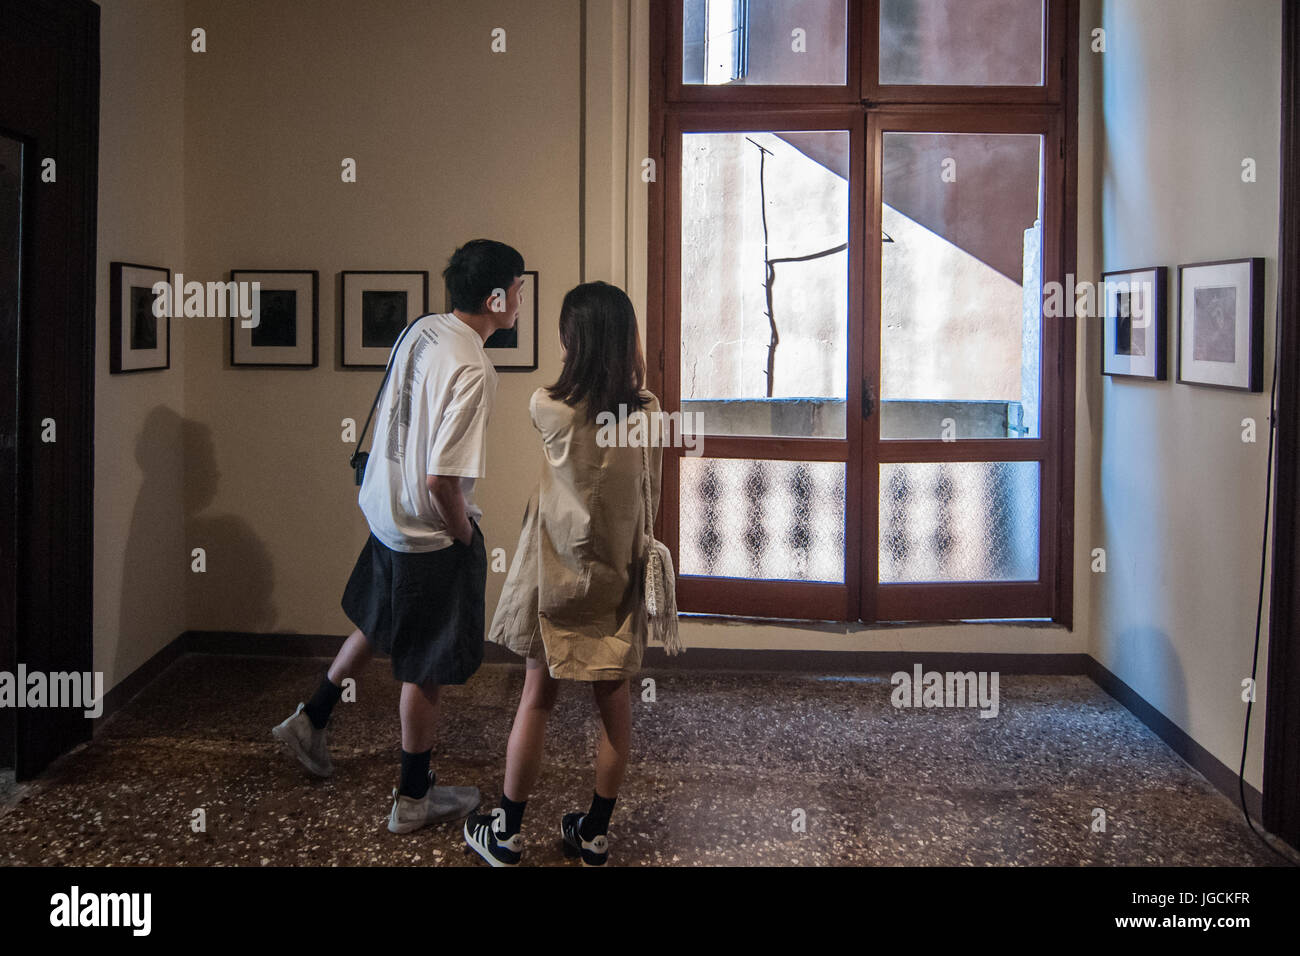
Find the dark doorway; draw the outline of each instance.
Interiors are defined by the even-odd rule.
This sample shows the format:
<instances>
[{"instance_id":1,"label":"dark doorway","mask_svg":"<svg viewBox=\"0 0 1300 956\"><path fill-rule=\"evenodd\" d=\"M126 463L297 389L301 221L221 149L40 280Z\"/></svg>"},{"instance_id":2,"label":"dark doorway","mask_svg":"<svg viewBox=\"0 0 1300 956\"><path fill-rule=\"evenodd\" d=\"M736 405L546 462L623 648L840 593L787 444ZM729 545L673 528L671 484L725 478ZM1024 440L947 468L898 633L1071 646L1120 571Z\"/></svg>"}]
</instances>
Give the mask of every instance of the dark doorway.
<instances>
[{"instance_id":1,"label":"dark doorway","mask_svg":"<svg viewBox=\"0 0 1300 956\"><path fill-rule=\"evenodd\" d=\"M1293 846L1300 849L1300 435L1296 426L1300 419L1300 0L1286 0L1283 10L1282 101L1282 215L1279 260L1279 288L1277 356L1277 445L1276 510L1273 525L1273 576L1270 609L1262 805L1264 826Z\"/></svg>"},{"instance_id":2,"label":"dark doorway","mask_svg":"<svg viewBox=\"0 0 1300 956\"><path fill-rule=\"evenodd\" d=\"M15 343L18 326L22 253L22 217L24 144L19 140L0 134L0 340L5 343L1 379L6 382L16 381L16 352L11 343ZM0 631L0 672L14 673L15 669L13 614L14 583L8 558L13 545L12 532L15 515L7 512L4 548L6 576L2 601L4 626ZM8 507L12 502L14 454L16 427L13 389L4 389L4 429L0 451L0 469ZM15 754L15 710L0 705L0 773L13 773Z\"/></svg>"},{"instance_id":3,"label":"dark doorway","mask_svg":"<svg viewBox=\"0 0 1300 956\"><path fill-rule=\"evenodd\" d=\"M4 496L0 567L0 671L54 674L92 671L93 460L96 231L99 69L99 7L87 0L0 0L0 203L0 379L5 385L0 403L0 489ZM80 707L0 708L0 767L12 768L20 780L37 774L55 757L91 735L91 724Z\"/></svg>"}]
</instances>

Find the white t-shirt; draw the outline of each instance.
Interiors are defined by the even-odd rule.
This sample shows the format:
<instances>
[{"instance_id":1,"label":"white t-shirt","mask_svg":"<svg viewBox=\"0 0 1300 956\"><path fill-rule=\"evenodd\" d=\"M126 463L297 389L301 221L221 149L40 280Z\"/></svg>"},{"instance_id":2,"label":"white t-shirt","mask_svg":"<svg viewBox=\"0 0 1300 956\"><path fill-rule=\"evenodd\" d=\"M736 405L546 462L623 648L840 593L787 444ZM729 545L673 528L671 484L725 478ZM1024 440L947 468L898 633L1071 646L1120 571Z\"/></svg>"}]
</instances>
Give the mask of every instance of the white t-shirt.
<instances>
[{"instance_id":1,"label":"white t-shirt","mask_svg":"<svg viewBox=\"0 0 1300 956\"><path fill-rule=\"evenodd\" d=\"M460 476L469 518L478 520L483 514L473 501L475 480L485 474L487 426L496 394L498 376L477 332L450 313L422 316L398 344L391 372L375 414L375 431L358 501L373 534L392 551L425 552L449 547L454 540L426 483L426 475Z\"/></svg>"}]
</instances>

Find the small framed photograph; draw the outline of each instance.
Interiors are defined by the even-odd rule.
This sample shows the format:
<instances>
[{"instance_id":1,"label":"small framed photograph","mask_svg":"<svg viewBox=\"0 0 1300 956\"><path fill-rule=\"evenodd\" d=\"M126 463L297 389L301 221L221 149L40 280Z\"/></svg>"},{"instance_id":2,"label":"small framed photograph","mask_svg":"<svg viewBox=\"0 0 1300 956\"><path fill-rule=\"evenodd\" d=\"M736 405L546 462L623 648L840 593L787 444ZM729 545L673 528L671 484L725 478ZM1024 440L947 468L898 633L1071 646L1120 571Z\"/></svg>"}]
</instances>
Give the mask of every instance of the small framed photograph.
<instances>
[{"instance_id":1,"label":"small framed photograph","mask_svg":"<svg viewBox=\"0 0 1300 956\"><path fill-rule=\"evenodd\" d=\"M1160 266L1119 272L1102 273L1103 295L1102 374L1162 381L1167 380L1167 307L1168 267Z\"/></svg>"},{"instance_id":2,"label":"small framed photograph","mask_svg":"<svg viewBox=\"0 0 1300 956\"><path fill-rule=\"evenodd\" d=\"M484 343L485 350L493 362L495 368L502 370L535 370L538 366L537 340L539 315L538 271L524 271L521 289L518 319L513 328L496 330Z\"/></svg>"},{"instance_id":3,"label":"small framed photograph","mask_svg":"<svg viewBox=\"0 0 1300 956\"><path fill-rule=\"evenodd\" d=\"M110 265L110 372L114 374L170 368L170 353L171 271L166 268L114 261ZM155 283L165 283L168 288L161 301L154 291Z\"/></svg>"},{"instance_id":4,"label":"small framed photograph","mask_svg":"<svg viewBox=\"0 0 1300 956\"><path fill-rule=\"evenodd\" d=\"M1255 258L1180 265L1179 270L1179 309L1178 382L1256 392L1263 391L1264 258Z\"/></svg>"},{"instance_id":5,"label":"small framed photograph","mask_svg":"<svg viewBox=\"0 0 1300 956\"><path fill-rule=\"evenodd\" d=\"M231 366L293 367L312 368L317 366L318 328L317 298L319 273L315 270L285 270L275 271L231 270L230 277L234 283L258 283L256 295L248 294L248 300L255 302L253 318L249 319L236 315L231 316Z\"/></svg>"},{"instance_id":6,"label":"small framed photograph","mask_svg":"<svg viewBox=\"0 0 1300 956\"><path fill-rule=\"evenodd\" d=\"M343 271L342 276L342 364L346 367L386 367L394 343L405 327L428 311L428 271Z\"/></svg>"}]
</instances>

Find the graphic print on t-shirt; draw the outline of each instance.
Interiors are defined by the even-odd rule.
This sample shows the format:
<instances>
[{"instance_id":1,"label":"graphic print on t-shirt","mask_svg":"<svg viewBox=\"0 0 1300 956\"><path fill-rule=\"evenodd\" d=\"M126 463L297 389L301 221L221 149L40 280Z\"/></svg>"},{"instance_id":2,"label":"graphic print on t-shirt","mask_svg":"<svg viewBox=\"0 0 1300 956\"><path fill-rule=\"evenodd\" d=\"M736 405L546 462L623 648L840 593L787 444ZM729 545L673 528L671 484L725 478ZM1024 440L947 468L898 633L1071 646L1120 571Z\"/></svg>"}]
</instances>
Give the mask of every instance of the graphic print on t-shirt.
<instances>
[{"instance_id":1,"label":"graphic print on t-shirt","mask_svg":"<svg viewBox=\"0 0 1300 956\"><path fill-rule=\"evenodd\" d=\"M386 456L388 460L400 465L404 462L406 442L410 422L413 394L423 379L417 380L416 376L426 367L420 362L424 352L430 345L437 345L438 337L434 330L426 328L422 330L408 355L399 396L389 420Z\"/></svg>"}]
</instances>

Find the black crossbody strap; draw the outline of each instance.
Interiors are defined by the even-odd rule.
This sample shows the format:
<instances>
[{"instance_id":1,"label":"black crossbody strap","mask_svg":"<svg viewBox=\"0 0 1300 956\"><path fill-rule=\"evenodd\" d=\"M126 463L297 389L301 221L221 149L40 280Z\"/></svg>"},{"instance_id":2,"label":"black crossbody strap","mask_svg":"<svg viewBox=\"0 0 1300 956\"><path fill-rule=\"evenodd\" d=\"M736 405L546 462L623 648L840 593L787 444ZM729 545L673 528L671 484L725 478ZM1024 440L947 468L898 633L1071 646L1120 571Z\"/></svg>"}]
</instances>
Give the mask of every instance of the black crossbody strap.
<instances>
[{"instance_id":1,"label":"black crossbody strap","mask_svg":"<svg viewBox=\"0 0 1300 956\"><path fill-rule=\"evenodd\" d=\"M409 331L425 316L421 316L405 328L395 343L382 380L363 428L357 442L357 449L350 460L352 467L356 468L357 456L361 453L372 418L390 375L396 356L398 347Z\"/></svg>"}]
</instances>

